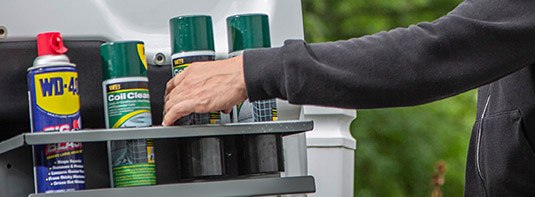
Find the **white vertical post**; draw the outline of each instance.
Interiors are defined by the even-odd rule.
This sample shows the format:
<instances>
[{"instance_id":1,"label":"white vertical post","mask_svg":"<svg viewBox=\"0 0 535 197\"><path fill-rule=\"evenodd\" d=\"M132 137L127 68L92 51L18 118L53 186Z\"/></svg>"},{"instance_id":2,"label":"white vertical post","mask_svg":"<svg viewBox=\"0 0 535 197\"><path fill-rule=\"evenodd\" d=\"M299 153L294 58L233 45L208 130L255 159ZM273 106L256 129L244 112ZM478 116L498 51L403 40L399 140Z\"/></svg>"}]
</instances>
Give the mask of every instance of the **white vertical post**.
<instances>
[{"instance_id":1,"label":"white vertical post","mask_svg":"<svg viewBox=\"0 0 535 197\"><path fill-rule=\"evenodd\" d=\"M356 110L350 110L310 106L303 106L303 118L306 120L314 120L314 130L306 134L308 165L308 170L309 174L315 177L316 189L316 193L309 196L322 197L348 197L353 196L354 188L354 152L356 148L356 140L351 136L349 128L351 123L356 117Z\"/></svg>"},{"instance_id":2,"label":"white vertical post","mask_svg":"<svg viewBox=\"0 0 535 197\"><path fill-rule=\"evenodd\" d=\"M284 137L283 140L285 166L285 170L282 175L284 177L300 176L304 176L308 175L307 168L306 141L305 134L301 133ZM302 107L298 105L292 105L287 102L288 101L277 99L277 106L279 115L278 120L299 120L302 116Z\"/></svg>"},{"instance_id":3,"label":"white vertical post","mask_svg":"<svg viewBox=\"0 0 535 197\"><path fill-rule=\"evenodd\" d=\"M284 137L283 140L285 167L285 171L281 174L283 177L304 176L308 175L307 166L307 157L306 138L304 133L299 133L301 134L297 134ZM279 115L279 120L295 120L302 119L302 106L296 105L292 105L285 101L277 99L277 104ZM307 195L301 194L296 194L292 195L282 195L285 197L304 197Z\"/></svg>"}]
</instances>

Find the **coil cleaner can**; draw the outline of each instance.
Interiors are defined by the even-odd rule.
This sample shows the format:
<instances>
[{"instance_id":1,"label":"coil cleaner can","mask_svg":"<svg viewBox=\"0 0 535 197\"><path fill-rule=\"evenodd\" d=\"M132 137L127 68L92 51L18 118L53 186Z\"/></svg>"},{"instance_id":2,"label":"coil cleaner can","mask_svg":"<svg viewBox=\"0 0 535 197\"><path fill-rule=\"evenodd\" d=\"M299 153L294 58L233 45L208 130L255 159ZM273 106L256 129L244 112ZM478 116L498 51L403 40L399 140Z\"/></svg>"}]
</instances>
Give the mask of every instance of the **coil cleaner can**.
<instances>
[{"instance_id":1,"label":"coil cleaner can","mask_svg":"<svg viewBox=\"0 0 535 197\"><path fill-rule=\"evenodd\" d=\"M150 102L150 96L148 87L147 66L144 48L144 43L140 41L125 41L123 42L114 42L104 43L100 48L101 52L103 75L103 93L105 110L106 128L150 127L152 124ZM114 187L122 187L152 185L156 184L156 180L153 141L149 139L114 141L108 143L109 157L112 174L112 182Z\"/></svg>"},{"instance_id":2,"label":"coil cleaner can","mask_svg":"<svg viewBox=\"0 0 535 197\"><path fill-rule=\"evenodd\" d=\"M174 77L185 69L190 63L202 61L213 61L215 57L212 21L210 16L198 15L192 15L188 16L180 16L170 19L170 28L172 51L172 73ZM224 162L222 147L222 140L218 137L204 137L200 138L187 138L178 140L179 174L180 179L205 179L219 177L225 175ZM178 120L175 125L190 125L217 124L221 123L220 112L212 112L210 113L193 113Z\"/></svg>"},{"instance_id":3,"label":"coil cleaner can","mask_svg":"<svg viewBox=\"0 0 535 197\"><path fill-rule=\"evenodd\" d=\"M284 165L282 145L282 136L273 134L244 136L235 142L237 147L239 158L238 157L239 174L244 175L269 174L284 171ZM268 16L264 14L243 14L239 15L230 16L226 19L227 25L227 31L229 50L229 57L239 56L244 50L258 48L267 48L271 47ZM277 108L275 99L264 100L249 102L248 99L233 109L232 116L234 122L252 122L277 121Z\"/></svg>"},{"instance_id":4,"label":"coil cleaner can","mask_svg":"<svg viewBox=\"0 0 535 197\"><path fill-rule=\"evenodd\" d=\"M67 52L67 48L64 47L61 35L57 32L40 33L37 37L38 51L38 57L33 61L33 66L29 68L27 73L31 126L32 132L48 132L55 131L64 132L73 131L81 129L80 104L77 85L78 75L74 64L70 63L69 58L63 54ZM37 145L33 147L34 159L35 187L37 193L50 193L80 190L84 189L85 185L85 178L82 153L82 144L78 142L62 142L62 143L43 145Z\"/></svg>"},{"instance_id":5,"label":"coil cleaner can","mask_svg":"<svg viewBox=\"0 0 535 197\"><path fill-rule=\"evenodd\" d=\"M174 77L185 69L189 64L194 62L209 61L215 60L214 42L213 37L212 21L210 16L198 15L192 15L190 16L180 16L170 19L170 23L172 52L172 76ZM220 112L214 112L210 113L194 113L179 119L176 123L176 125L192 125L213 124L217 124L221 123Z\"/></svg>"}]
</instances>

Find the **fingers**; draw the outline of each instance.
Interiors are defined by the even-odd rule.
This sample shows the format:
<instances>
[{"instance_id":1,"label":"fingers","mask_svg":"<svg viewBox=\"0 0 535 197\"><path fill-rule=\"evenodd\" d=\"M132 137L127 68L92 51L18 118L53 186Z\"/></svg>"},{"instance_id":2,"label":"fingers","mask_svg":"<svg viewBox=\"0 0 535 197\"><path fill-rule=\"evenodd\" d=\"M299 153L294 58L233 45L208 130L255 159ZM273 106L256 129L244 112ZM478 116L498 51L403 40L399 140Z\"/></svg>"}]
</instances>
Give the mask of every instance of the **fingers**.
<instances>
[{"instance_id":1,"label":"fingers","mask_svg":"<svg viewBox=\"0 0 535 197\"><path fill-rule=\"evenodd\" d=\"M168 126L173 125L176 120L194 112L195 105L195 101L193 101L189 100L189 101L180 102L172 106L167 112L164 116L162 124L164 126Z\"/></svg>"},{"instance_id":2,"label":"fingers","mask_svg":"<svg viewBox=\"0 0 535 197\"><path fill-rule=\"evenodd\" d=\"M182 72L181 72L177 75L168 81L166 85L165 96L164 101L166 101L169 99L168 96L171 91L183 81L186 75L185 73L187 69L187 68Z\"/></svg>"},{"instance_id":3,"label":"fingers","mask_svg":"<svg viewBox=\"0 0 535 197\"><path fill-rule=\"evenodd\" d=\"M174 98L172 98L164 102L164 115L168 113L172 107L174 107L175 104L179 102L181 101L179 100L185 100L183 99L176 99L176 97L178 97L178 94L177 96L173 96Z\"/></svg>"},{"instance_id":4,"label":"fingers","mask_svg":"<svg viewBox=\"0 0 535 197\"><path fill-rule=\"evenodd\" d=\"M223 113L228 114L232 112L232 108L228 108L230 109L226 109L222 111Z\"/></svg>"},{"instance_id":5,"label":"fingers","mask_svg":"<svg viewBox=\"0 0 535 197\"><path fill-rule=\"evenodd\" d=\"M196 94L197 90L193 91L191 91L192 88L188 86L189 87L184 87L184 85L178 85L166 95L166 97L164 101L164 112L167 112L174 104L184 100L190 100L194 98ZM190 91L184 91L187 90L190 89Z\"/></svg>"},{"instance_id":6,"label":"fingers","mask_svg":"<svg viewBox=\"0 0 535 197\"><path fill-rule=\"evenodd\" d=\"M216 61L208 63L193 63L167 83L165 93L164 104L164 119L162 124L165 126L173 125L176 120L191 113L204 113L212 111L218 111L223 110L223 113L230 113L232 110L232 106L246 99L245 85L243 77L243 66L239 58L236 58L231 61Z\"/></svg>"}]
</instances>

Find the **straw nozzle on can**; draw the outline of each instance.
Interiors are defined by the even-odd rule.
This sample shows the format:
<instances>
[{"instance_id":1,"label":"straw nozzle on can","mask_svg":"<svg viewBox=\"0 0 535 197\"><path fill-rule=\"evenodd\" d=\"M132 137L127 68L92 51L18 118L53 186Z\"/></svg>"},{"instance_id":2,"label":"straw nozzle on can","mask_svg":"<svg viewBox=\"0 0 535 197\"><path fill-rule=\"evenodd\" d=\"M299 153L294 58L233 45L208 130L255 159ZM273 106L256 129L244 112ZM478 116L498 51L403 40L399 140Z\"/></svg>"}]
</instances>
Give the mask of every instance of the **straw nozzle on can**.
<instances>
[{"instance_id":1,"label":"straw nozzle on can","mask_svg":"<svg viewBox=\"0 0 535 197\"><path fill-rule=\"evenodd\" d=\"M38 56L51 55L60 55L65 53L69 50L64 46L62 37L60 33L58 32L47 32L45 33L41 33L37 35L38 55Z\"/></svg>"}]
</instances>

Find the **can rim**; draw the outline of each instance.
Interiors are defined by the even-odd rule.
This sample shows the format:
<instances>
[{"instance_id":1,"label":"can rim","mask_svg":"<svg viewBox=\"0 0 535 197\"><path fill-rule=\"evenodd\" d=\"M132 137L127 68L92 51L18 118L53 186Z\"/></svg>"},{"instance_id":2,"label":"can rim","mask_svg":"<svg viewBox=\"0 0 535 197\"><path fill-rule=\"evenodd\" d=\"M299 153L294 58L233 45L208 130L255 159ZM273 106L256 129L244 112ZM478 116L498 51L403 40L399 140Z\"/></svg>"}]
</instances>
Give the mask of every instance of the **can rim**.
<instances>
[{"instance_id":1,"label":"can rim","mask_svg":"<svg viewBox=\"0 0 535 197\"><path fill-rule=\"evenodd\" d=\"M239 14L231 15L226 18L227 20L231 18L239 17L244 16L266 16L270 17L267 14L263 13L247 13L243 14Z\"/></svg>"},{"instance_id":2,"label":"can rim","mask_svg":"<svg viewBox=\"0 0 535 197\"><path fill-rule=\"evenodd\" d=\"M182 15L173 17L170 19L169 20L169 21L182 19L183 18L187 18L202 17L208 17L212 18L211 17L210 15L198 14L192 14L190 15Z\"/></svg>"},{"instance_id":3,"label":"can rim","mask_svg":"<svg viewBox=\"0 0 535 197\"><path fill-rule=\"evenodd\" d=\"M215 51L209 50L200 50L198 51L186 51L175 53L171 55L171 59L186 57L197 56L210 55L215 56Z\"/></svg>"},{"instance_id":4,"label":"can rim","mask_svg":"<svg viewBox=\"0 0 535 197\"><path fill-rule=\"evenodd\" d=\"M71 67L76 67L76 65L72 63L67 63L55 62L51 62L53 63L41 64L35 65L28 68L27 71L29 71L41 68L52 67L66 66Z\"/></svg>"},{"instance_id":5,"label":"can rim","mask_svg":"<svg viewBox=\"0 0 535 197\"><path fill-rule=\"evenodd\" d=\"M135 76L133 77L123 77L113 78L107 79L102 81L102 85L106 85L111 83L128 82L142 81L143 82L149 82L148 77Z\"/></svg>"},{"instance_id":6,"label":"can rim","mask_svg":"<svg viewBox=\"0 0 535 197\"><path fill-rule=\"evenodd\" d=\"M101 44L101 48L103 46L109 46L117 44L131 43L144 44L144 42L139 40L124 40L120 41L116 41L108 42Z\"/></svg>"}]
</instances>

